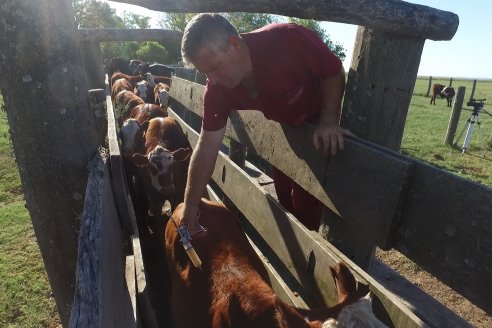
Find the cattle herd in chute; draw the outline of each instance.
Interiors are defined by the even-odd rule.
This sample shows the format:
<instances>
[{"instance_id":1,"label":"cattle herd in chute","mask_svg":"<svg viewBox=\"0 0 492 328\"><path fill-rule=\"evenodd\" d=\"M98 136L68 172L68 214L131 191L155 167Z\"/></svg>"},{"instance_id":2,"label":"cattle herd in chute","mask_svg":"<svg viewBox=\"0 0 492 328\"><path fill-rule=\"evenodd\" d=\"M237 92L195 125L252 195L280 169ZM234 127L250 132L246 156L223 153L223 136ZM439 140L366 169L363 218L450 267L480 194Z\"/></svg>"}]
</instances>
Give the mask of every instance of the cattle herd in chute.
<instances>
[{"instance_id":1,"label":"cattle herd in chute","mask_svg":"<svg viewBox=\"0 0 492 328\"><path fill-rule=\"evenodd\" d=\"M169 299L169 313L174 327L325 327L386 327L373 315L370 298L357 294L355 279L348 267L342 262L330 270L338 290L339 302L333 307L308 310L295 308L282 301L274 292L265 268L249 243L236 217L222 205L203 199L200 205L199 222L208 229L193 236L193 243L203 263L201 270L192 265L181 244L177 228L183 207L183 201L189 162L192 150L187 138L178 122L168 116L169 91L171 87L172 68L159 64L150 64L135 60L129 61L114 59L109 64L107 70L110 77L111 95L114 105L127 181L136 211L139 231L159 241L163 256L167 259L170 288ZM173 213L170 219L163 209L164 201L169 201Z\"/></svg>"}]
</instances>

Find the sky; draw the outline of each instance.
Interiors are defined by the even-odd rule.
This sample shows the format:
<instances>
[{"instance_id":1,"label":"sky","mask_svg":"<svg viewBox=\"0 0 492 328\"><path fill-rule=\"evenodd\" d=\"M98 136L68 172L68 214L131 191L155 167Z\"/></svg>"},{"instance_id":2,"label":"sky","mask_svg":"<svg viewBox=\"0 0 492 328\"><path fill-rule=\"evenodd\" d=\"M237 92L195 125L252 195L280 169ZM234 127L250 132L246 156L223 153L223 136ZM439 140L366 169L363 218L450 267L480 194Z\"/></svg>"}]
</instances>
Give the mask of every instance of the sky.
<instances>
[{"instance_id":1,"label":"sky","mask_svg":"<svg viewBox=\"0 0 492 328\"><path fill-rule=\"evenodd\" d=\"M448 77L459 78L492 79L492 65L490 61L492 54L492 44L489 33L492 29L492 0L473 0L469 2L456 0L451 1L433 0L412 0L407 2L424 5L457 14L460 22L456 33L450 41L440 41L426 40L424 47L418 72L418 76ZM357 26L355 25L327 22L322 22L321 25L333 41L341 43L346 50L347 57L344 62L344 67L347 72L351 62ZM122 15L124 11L151 17L151 28L159 28L157 22L160 18L160 12L152 11L142 7L107 1L110 6L115 9L118 15Z\"/></svg>"}]
</instances>

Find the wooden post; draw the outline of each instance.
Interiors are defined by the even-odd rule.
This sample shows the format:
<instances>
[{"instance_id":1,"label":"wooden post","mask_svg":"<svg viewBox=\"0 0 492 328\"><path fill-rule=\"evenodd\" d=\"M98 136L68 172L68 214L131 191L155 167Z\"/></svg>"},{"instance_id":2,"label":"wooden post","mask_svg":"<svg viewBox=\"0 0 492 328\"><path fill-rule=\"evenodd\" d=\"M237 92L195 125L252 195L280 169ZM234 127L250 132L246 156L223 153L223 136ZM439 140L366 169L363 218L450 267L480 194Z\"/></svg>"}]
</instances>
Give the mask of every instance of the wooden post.
<instances>
[{"instance_id":1,"label":"wooden post","mask_svg":"<svg viewBox=\"0 0 492 328\"><path fill-rule=\"evenodd\" d=\"M453 78L450 78L449 86L451 87L452 86Z\"/></svg>"},{"instance_id":2,"label":"wooden post","mask_svg":"<svg viewBox=\"0 0 492 328\"><path fill-rule=\"evenodd\" d=\"M477 82L476 78L473 82L473 84L471 94L469 99L474 99L474 95L476 87Z\"/></svg>"},{"instance_id":3,"label":"wooden post","mask_svg":"<svg viewBox=\"0 0 492 328\"><path fill-rule=\"evenodd\" d=\"M414 58L420 58L425 40L421 38L401 36L359 27L357 35L353 57L347 83L342 115L342 125L352 131L360 137L379 144L390 149L398 150L401 142L406 117L417 75L418 63ZM363 238L358 231L338 218L326 208L321 221L320 233L364 269L369 269L374 255L375 245ZM391 58L399 58L398 62L392 61Z\"/></svg>"},{"instance_id":4,"label":"wooden post","mask_svg":"<svg viewBox=\"0 0 492 328\"><path fill-rule=\"evenodd\" d=\"M464 98L466 87L460 86L457 93L453 104L453 108L451 114L445 139L445 143L451 145L453 144L453 141L456 134L456 131L460 116Z\"/></svg>"},{"instance_id":5,"label":"wooden post","mask_svg":"<svg viewBox=\"0 0 492 328\"><path fill-rule=\"evenodd\" d=\"M206 83L207 77L206 75L201 73L197 70L196 70L195 74L195 78L194 81L199 84L205 85Z\"/></svg>"},{"instance_id":6,"label":"wooden post","mask_svg":"<svg viewBox=\"0 0 492 328\"><path fill-rule=\"evenodd\" d=\"M359 27L357 35L351 67L349 71L342 113L342 125L354 132L357 136L394 150L399 150L401 142L408 109L416 79L419 63L415 58L420 58L425 40L421 38L402 36ZM398 57L398 61L391 60Z\"/></svg>"},{"instance_id":7,"label":"wooden post","mask_svg":"<svg viewBox=\"0 0 492 328\"><path fill-rule=\"evenodd\" d=\"M88 109L87 90L79 50L73 12L70 1L60 0L21 1L15 0L4 0L0 6L0 36L0 86L4 99L16 161L19 169L23 192L50 283L63 326L67 328L74 295L78 234L83 208L88 176L87 164L97 152L98 140L93 124L92 115Z\"/></svg>"},{"instance_id":8,"label":"wooden post","mask_svg":"<svg viewBox=\"0 0 492 328\"><path fill-rule=\"evenodd\" d=\"M100 46L100 42L81 42L80 45L82 63L84 68L84 72L86 80L87 85L91 88L104 88L104 75L102 58Z\"/></svg>"},{"instance_id":9,"label":"wooden post","mask_svg":"<svg viewBox=\"0 0 492 328\"><path fill-rule=\"evenodd\" d=\"M94 125L98 135L99 144L103 144L107 134L107 112L105 107L106 101L106 95L104 89L90 89L89 92L89 101L91 108L92 116L93 114Z\"/></svg>"},{"instance_id":10,"label":"wooden post","mask_svg":"<svg viewBox=\"0 0 492 328\"><path fill-rule=\"evenodd\" d=\"M245 153L246 155L245 147L240 143L233 139L230 139L229 156L230 159L236 164L242 168L245 164Z\"/></svg>"},{"instance_id":11,"label":"wooden post","mask_svg":"<svg viewBox=\"0 0 492 328\"><path fill-rule=\"evenodd\" d=\"M432 76L430 76L429 79L428 87L426 95L426 97L429 97L430 92L432 85Z\"/></svg>"},{"instance_id":12,"label":"wooden post","mask_svg":"<svg viewBox=\"0 0 492 328\"><path fill-rule=\"evenodd\" d=\"M179 67L175 69L175 76L178 77L191 81L195 81L195 70L193 69Z\"/></svg>"}]
</instances>

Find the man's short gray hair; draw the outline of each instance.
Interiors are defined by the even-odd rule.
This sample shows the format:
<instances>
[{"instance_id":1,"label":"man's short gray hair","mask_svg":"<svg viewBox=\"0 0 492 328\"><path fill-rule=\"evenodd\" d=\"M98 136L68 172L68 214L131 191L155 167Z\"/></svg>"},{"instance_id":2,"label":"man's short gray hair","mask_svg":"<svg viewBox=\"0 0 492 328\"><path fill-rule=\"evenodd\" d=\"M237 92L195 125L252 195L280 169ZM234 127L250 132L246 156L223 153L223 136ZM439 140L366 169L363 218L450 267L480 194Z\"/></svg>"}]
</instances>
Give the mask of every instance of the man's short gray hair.
<instances>
[{"instance_id":1,"label":"man's short gray hair","mask_svg":"<svg viewBox=\"0 0 492 328\"><path fill-rule=\"evenodd\" d=\"M230 36L238 36L238 33L235 27L225 18L219 14L211 13L203 13L195 16L190 20L185 28L181 44L181 53L185 65L192 66L198 52L202 47L207 46L211 51L225 50Z\"/></svg>"}]
</instances>

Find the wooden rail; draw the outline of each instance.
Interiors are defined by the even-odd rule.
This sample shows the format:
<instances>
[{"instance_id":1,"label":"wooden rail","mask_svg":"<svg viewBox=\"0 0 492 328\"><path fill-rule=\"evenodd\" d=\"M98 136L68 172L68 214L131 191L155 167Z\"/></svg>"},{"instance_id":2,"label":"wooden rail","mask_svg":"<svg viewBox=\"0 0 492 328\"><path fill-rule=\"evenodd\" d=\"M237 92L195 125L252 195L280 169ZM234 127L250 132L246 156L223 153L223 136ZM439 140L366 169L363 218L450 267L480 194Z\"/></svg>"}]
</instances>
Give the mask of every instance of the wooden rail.
<instances>
[{"instance_id":1,"label":"wooden rail","mask_svg":"<svg viewBox=\"0 0 492 328\"><path fill-rule=\"evenodd\" d=\"M330 208L337 210L341 218L379 245L397 249L426 270L466 296L476 304L487 309L492 309L492 300L485 296L491 293L490 277L492 273L492 245L488 241L492 235L492 226L488 223L492 215L492 189L403 155L360 140L347 140L347 146L342 155L327 161L316 155L311 144L311 126L291 129L272 122L266 122L261 113L250 111L231 114L226 132L228 136L247 146L251 145L258 154L293 177L295 181L309 190ZM196 115L201 115L201 102L203 95L203 86L174 77L171 92L174 101L188 108ZM393 204L394 216L387 215L388 222L384 220L384 207ZM375 231L386 227L391 227L381 240L381 231ZM286 147L286 139L297 141L288 143L291 147ZM378 166L384 168L380 174L377 170ZM338 181L332 177L345 178ZM334 181L331 185L325 181ZM378 229L372 230L375 224ZM301 159L304 155L305 164ZM292 164L292 168L285 167Z\"/></svg>"},{"instance_id":2,"label":"wooden rail","mask_svg":"<svg viewBox=\"0 0 492 328\"><path fill-rule=\"evenodd\" d=\"M231 161L224 153L220 152L217 160L212 178L226 195L230 198L272 250L277 254L290 274L295 278L306 294L318 304L332 305L336 303L336 287L331 276L327 270L328 266L343 261L348 264L353 271L358 281L367 286L372 293L378 297L374 300L379 310L378 317L391 327L426 327L425 323L414 314L394 296L376 281L325 240L318 234L308 230L293 216L288 212L253 178ZM169 107L169 115L177 119L187 135L192 147L196 145L198 138L197 132L193 129L177 114Z\"/></svg>"},{"instance_id":3,"label":"wooden rail","mask_svg":"<svg viewBox=\"0 0 492 328\"><path fill-rule=\"evenodd\" d=\"M301 5L298 1L291 0L277 1L260 0L234 1L223 0L215 1L189 0L184 1L164 0L115 0L119 2L133 4L153 10L167 12L242 12L269 13L281 15L352 24L365 26L369 28L397 34L414 36L436 40L450 40L454 35L457 29L459 20L456 14L421 5L413 4L404 1L394 0L366 0L362 1L352 0L304 0Z\"/></svg>"}]
</instances>

